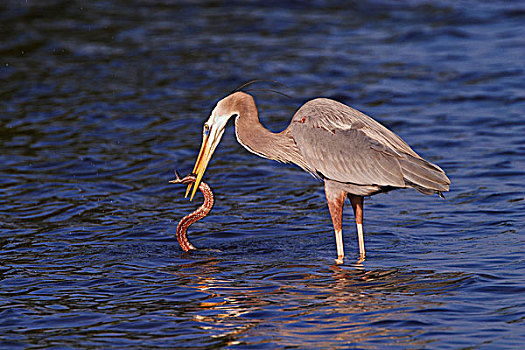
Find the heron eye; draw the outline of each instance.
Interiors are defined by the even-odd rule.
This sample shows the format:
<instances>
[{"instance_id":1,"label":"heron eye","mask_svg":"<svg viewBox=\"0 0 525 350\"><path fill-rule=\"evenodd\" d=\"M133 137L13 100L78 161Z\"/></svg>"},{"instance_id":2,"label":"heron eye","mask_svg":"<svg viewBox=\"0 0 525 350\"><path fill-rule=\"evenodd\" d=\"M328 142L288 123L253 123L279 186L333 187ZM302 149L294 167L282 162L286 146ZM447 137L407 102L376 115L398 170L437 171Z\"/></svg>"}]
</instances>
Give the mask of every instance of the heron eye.
<instances>
[{"instance_id":1,"label":"heron eye","mask_svg":"<svg viewBox=\"0 0 525 350\"><path fill-rule=\"evenodd\" d=\"M207 135L209 131L209 126L206 124L204 124L203 132L205 136L206 135Z\"/></svg>"}]
</instances>

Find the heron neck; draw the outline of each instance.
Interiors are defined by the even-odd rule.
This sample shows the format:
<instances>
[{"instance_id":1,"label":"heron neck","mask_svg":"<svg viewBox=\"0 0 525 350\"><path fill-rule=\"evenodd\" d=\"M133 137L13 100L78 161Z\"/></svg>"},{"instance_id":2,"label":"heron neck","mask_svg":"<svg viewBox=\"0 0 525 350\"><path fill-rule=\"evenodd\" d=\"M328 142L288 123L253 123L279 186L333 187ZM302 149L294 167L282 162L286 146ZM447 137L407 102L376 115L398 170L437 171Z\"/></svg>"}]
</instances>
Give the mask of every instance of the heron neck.
<instances>
[{"instance_id":1,"label":"heron neck","mask_svg":"<svg viewBox=\"0 0 525 350\"><path fill-rule=\"evenodd\" d=\"M285 163L293 163L305 169L306 165L288 129L283 130L282 132L276 133L272 132L264 127L260 122L257 110L254 104L244 109L235 120L235 129L238 142L249 151L263 157Z\"/></svg>"}]
</instances>

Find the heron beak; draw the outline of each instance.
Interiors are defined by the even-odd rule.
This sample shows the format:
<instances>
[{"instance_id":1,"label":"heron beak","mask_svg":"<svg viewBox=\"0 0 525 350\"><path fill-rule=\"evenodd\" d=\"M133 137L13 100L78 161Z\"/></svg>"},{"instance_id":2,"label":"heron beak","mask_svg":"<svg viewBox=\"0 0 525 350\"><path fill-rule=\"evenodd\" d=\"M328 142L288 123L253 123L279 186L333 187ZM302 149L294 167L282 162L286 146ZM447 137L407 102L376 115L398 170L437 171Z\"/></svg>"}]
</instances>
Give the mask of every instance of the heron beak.
<instances>
[{"instance_id":1,"label":"heron beak","mask_svg":"<svg viewBox=\"0 0 525 350\"><path fill-rule=\"evenodd\" d=\"M187 197L193 184L193 188L190 199L192 200L199 186L203 176L212 156L222 137L228 118L214 118L212 115L206 124L209 126L209 130L203 132L203 139L199 154L196 161L193 171L196 177L195 183L188 186L185 197Z\"/></svg>"},{"instance_id":2,"label":"heron beak","mask_svg":"<svg viewBox=\"0 0 525 350\"><path fill-rule=\"evenodd\" d=\"M204 136L200 151L192 173L196 175L196 180L194 184L190 183L187 189L185 197L187 197L189 193L193 184L194 187L190 198L190 202L192 200L201 181L207 166L211 158L213 152L210 152L209 134Z\"/></svg>"}]
</instances>

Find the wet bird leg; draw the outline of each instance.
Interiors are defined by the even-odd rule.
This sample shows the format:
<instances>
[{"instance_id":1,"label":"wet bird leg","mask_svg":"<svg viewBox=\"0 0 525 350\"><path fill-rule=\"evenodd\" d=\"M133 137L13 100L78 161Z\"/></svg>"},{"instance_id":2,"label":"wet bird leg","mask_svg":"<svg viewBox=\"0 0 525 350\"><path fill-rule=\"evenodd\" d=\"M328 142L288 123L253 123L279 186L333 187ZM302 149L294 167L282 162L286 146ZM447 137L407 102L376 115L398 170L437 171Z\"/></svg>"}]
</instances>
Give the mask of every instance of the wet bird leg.
<instances>
[{"instance_id":1,"label":"wet bird leg","mask_svg":"<svg viewBox=\"0 0 525 350\"><path fill-rule=\"evenodd\" d=\"M360 257L361 260L364 260L365 256L365 251L363 231L363 215L364 197L350 194L349 197L354 213L357 227L358 238Z\"/></svg>"},{"instance_id":2,"label":"wet bird leg","mask_svg":"<svg viewBox=\"0 0 525 350\"><path fill-rule=\"evenodd\" d=\"M332 220L335 233L336 244L337 248L337 256L336 263L341 264L343 263L344 254L344 250L342 232L342 216L344 203L346 196L346 192L344 191L335 189L326 182L325 183L325 192L328 205Z\"/></svg>"}]
</instances>

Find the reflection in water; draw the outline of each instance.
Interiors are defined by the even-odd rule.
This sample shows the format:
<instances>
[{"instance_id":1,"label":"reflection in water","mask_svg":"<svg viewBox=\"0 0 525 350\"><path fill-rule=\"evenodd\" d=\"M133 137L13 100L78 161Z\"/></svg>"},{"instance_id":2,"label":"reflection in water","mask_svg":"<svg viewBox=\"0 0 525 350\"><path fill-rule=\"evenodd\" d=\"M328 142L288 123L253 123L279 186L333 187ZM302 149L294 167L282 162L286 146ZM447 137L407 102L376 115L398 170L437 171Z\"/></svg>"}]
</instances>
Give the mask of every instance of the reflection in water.
<instances>
[{"instance_id":1,"label":"reflection in water","mask_svg":"<svg viewBox=\"0 0 525 350\"><path fill-rule=\"evenodd\" d=\"M206 330L214 340L220 339L227 345L234 345L246 338L253 339L255 345L259 337L267 342L270 338L282 345L328 347L335 343L348 344L371 344L380 340L382 345L391 344L418 347L429 341L417 339L427 325L425 321L414 320L413 313L421 310L439 307L441 303L418 297L438 294L442 297L447 293L451 293L470 277L461 273L437 274L433 271L403 271L398 269L382 270L368 270L362 266L344 267L333 265L324 270L317 265L287 265L277 266L256 264L241 267L239 273L253 281L249 284L241 283L242 279L220 279L230 264L219 257L180 265L170 272L179 278L188 281L190 286L201 296L197 299L190 301L184 309L185 314L181 317L194 319L195 327ZM334 331L334 336L326 338Z\"/></svg>"}]
</instances>

